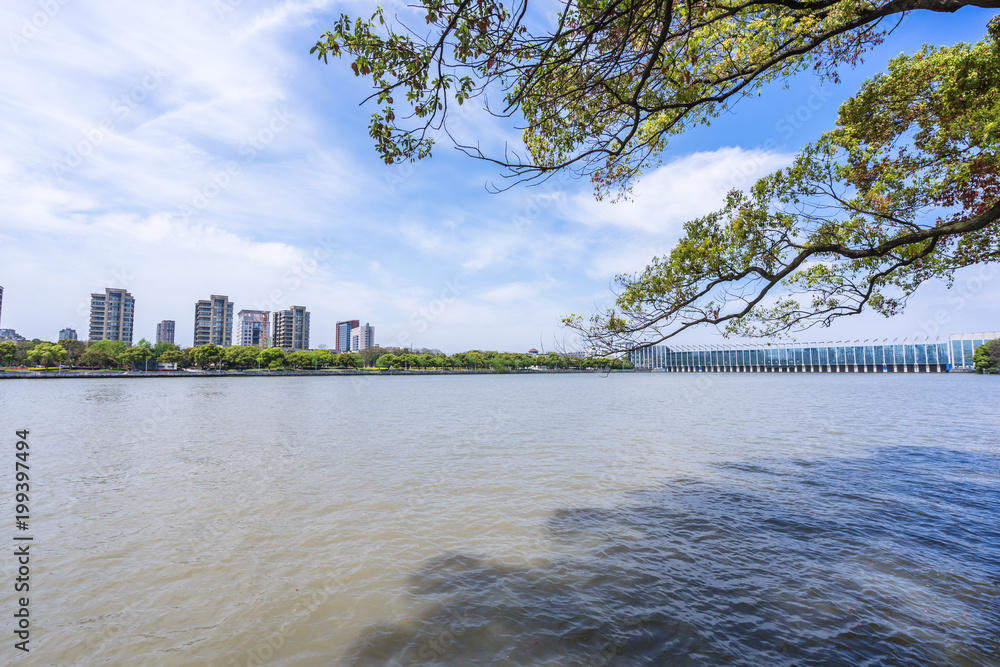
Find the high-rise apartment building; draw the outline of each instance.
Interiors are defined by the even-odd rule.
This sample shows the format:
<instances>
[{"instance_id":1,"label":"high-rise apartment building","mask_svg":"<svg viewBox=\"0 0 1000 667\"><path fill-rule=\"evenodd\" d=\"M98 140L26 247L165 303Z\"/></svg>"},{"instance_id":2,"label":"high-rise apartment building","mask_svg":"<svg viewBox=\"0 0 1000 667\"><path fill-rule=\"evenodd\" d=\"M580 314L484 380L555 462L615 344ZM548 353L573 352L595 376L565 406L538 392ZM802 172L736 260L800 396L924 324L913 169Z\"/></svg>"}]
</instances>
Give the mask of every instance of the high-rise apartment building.
<instances>
[{"instance_id":1,"label":"high-rise apartment building","mask_svg":"<svg viewBox=\"0 0 1000 667\"><path fill-rule=\"evenodd\" d=\"M360 326L359 320L339 321L336 326L336 350L341 353L350 351L350 338L352 330Z\"/></svg>"},{"instance_id":2,"label":"high-rise apartment building","mask_svg":"<svg viewBox=\"0 0 1000 667\"><path fill-rule=\"evenodd\" d=\"M156 343L163 342L174 344L175 342L175 321L171 320L164 320L157 324L156 331Z\"/></svg>"},{"instance_id":3,"label":"high-rise apartment building","mask_svg":"<svg viewBox=\"0 0 1000 667\"><path fill-rule=\"evenodd\" d=\"M75 329L69 328L65 328L60 330L58 340L78 340L78 336Z\"/></svg>"},{"instance_id":4,"label":"high-rise apartment building","mask_svg":"<svg viewBox=\"0 0 1000 667\"><path fill-rule=\"evenodd\" d=\"M269 347L270 337L268 333L268 312L257 310L240 310L237 316L236 323L235 345L244 346Z\"/></svg>"},{"instance_id":5,"label":"high-rise apartment building","mask_svg":"<svg viewBox=\"0 0 1000 667\"><path fill-rule=\"evenodd\" d=\"M309 313L303 306L293 306L288 310L274 312L274 319L272 346L280 348L287 352L309 350Z\"/></svg>"},{"instance_id":6,"label":"high-rise apartment building","mask_svg":"<svg viewBox=\"0 0 1000 667\"><path fill-rule=\"evenodd\" d=\"M233 304L225 295L211 295L210 300L200 300L196 303L194 337L194 346L196 347L210 343L222 347L231 346L233 322Z\"/></svg>"},{"instance_id":7,"label":"high-rise apartment building","mask_svg":"<svg viewBox=\"0 0 1000 667\"><path fill-rule=\"evenodd\" d=\"M120 340L131 346L132 341L134 314L134 297L124 289L112 288L106 288L104 294L91 293L91 303L89 337L90 341L105 340Z\"/></svg>"},{"instance_id":8,"label":"high-rise apartment building","mask_svg":"<svg viewBox=\"0 0 1000 667\"><path fill-rule=\"evenodd\" d=\"M367 349L374 346L374 328L367 323L365 325L352 329L350 337L350 351L357 352Z\"/></svg>"}]
</instances>

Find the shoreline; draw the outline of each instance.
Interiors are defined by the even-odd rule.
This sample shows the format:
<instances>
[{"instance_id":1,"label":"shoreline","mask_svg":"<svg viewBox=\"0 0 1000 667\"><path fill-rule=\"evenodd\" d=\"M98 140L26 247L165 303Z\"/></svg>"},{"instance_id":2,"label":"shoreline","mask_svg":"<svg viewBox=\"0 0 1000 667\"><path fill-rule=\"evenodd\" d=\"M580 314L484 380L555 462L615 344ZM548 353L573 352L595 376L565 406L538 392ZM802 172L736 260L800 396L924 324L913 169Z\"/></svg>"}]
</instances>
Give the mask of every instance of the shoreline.
<instances>
[{"instance_id":1,"label":"shoreline","mask_svg":"<svg viewBox=\"0 0 1000 667\"><path fill-rule=\"evenodd\" d=\"M121 378L125 379L223 377L284 377L315 376L319 377L398 376L445 375L494 375L517 374L531 375L631 373L636 371L616 369L612 371L599 369L582 370L578 369L520 370L499 372L492 370L340 370L240 371L207 371L199 372L177 371L143 371L121 372L95 371L0 371L0 380L11 379L98 379Z\"/></svg>"},{"instance_id":2,"label":"shoreline","mask_svg":"<svg viewBox=\"0 0 1000 667\"><path fill-rule=\"evenodd\" d=\"M625 373L679 375L689 374L684 372L656 369L515 369L498 372L494 370L464 370L354 370L220 371L189 372L185 371L140 371L124 372L102 371L0 371L0 380L39 379L116 379L185 378L212 377L349 377L453 375L457 376L480 375L541 375L618 374ZM825 370L796 370L784 368L770 368L766 370L738 372L707 369L691 372L697 374L743 374L758 375L776 373L785 373L791 375L932 375L936 376L955 375L976 375L975 371L963 368L940 371L914 370L847 370L842 368Z\"/></svg>"}]
</instances>

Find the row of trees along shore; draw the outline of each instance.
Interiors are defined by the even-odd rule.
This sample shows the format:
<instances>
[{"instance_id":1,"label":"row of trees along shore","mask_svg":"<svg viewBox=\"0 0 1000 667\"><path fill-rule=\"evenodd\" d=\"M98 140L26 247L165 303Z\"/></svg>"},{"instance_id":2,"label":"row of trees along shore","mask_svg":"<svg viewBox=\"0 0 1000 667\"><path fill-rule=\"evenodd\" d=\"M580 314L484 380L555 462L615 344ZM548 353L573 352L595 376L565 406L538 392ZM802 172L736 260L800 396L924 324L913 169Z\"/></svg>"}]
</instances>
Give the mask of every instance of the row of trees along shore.
<instances>
[{"instance_id":1,"label":"row of trees along shore","mask_svg":"<svg viewBox=\"0 0 1000 667\"><path fill-rule=\"evenodd\" d=\"M973 361L977 372L990 374L1000 372L1000 339L986 342L978 347L973 356Z\"/></svg>"},{"instance_id":2,"label":"row of trees along shore","mask_svg":"<svg viewBox=\"0 0 1000 667\"><path fill-rule=\"evenodd\" d=\"M164 342L153 344L143 339L131 347L120 341L92 341L62 340L56 343L36 339L29 341L0 341L0 365L31 365L45 367L60 366L107 369L156 368L157 363L176 363L179 368L196 367L204 369L240 370L253 369L360 369L369 368L407 370L430 369L461 369L502 371L535 367L555 369L632 369L632 364L625 359L606 357L582 357L551 352L544 356L476 350L448 355L434 349L380 348L348 353L338 353L323 349L286 353L278 348L262 349L250 346L219 347L212 344L182 349L174 344ZM1000 373L1000 340L991 340L978 347L972 358L978 373Z\"/></svg>"},{"instance_id":3,"label":"row of trees along shore","mask_svg":"<svg viewBox=\"0 0 1000 667\"><path fill-rule=\"evenodd\" d=\"M278 348L260 348L249 346L219 347L213 344L183 349L174 344L162 342L153 344L143 338L131 348L121 341L92 341L62 340L56 343L35 339L31 341L7 341L0 344L0 363L5 365L54 367L59 366L104 369L156 369L158 363L176 363L178 368L194 367L204 369L232 370L281 369L360 369L369 368L405 370L432 369L459 369L503 371L541 366L551 369L612 369L633 368L627 360L607 357L594 358L552 353L545 356L475 350L448 355L434 349L378 348L357 352L339 353L324 349L286 353Z\"/></svg>"}]
</instances>

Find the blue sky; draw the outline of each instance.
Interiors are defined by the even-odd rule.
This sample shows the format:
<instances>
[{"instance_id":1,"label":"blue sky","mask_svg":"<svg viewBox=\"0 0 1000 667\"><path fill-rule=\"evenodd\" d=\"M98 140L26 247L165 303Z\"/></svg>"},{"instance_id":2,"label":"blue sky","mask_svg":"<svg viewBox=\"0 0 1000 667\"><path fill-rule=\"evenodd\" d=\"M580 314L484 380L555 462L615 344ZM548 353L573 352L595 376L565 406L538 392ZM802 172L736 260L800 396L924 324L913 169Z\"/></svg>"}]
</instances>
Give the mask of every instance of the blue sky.
<instances>
[{"instance_id":1,"label":"blue sky","mask_svg":"<svg viewBox=\"0 0 1000 667\"><path fill-rule=\"evenodd\" d=\"M446 350L575 347L558 320L567 313L587 314L608 301L614 274L641 269L652 256L670 251L684 221L717 208L726 192L787 163L796 150L832 126L838 105L893 56L921 46L980 40L991 12L967 8L955 14L909 16L884 44L836 86L806 74L738 106L734 112L675 141L660 168L641 179L632 203L595 202L587 181L556 180L544 188L521 187L491 195L485 185L502 180L498 170L439 143L434 158L411 165L385 166L374 152L366 127L372 108L357 106L369 91L342 61L323 65L307 52L338 14L369 15L375 5L359 2L220 0L154 4L107 0L11 0L0 9L0 284L5 288L1 324L27 336L53 340L65 325L86 336L90 292L124 286L136 297L136 337L153 338L158 320L176 320L178 344L191 344L195 300L226 293L239 308L281 309L304 304L312 314L311 345L335 344L335 321L356 318L376 326L376 342ZM801 340L907 337L999 329L1000 270L980 267L964 270L949 293L941 284L926 285L912 300L906 314L889 320L870 313L797 336ZM515 122L499 121L471 107L451 122L457 136L494 148L519 141ZM686 332L682 342L720 342L716 331Z\"/></svg>"}]
</instances>

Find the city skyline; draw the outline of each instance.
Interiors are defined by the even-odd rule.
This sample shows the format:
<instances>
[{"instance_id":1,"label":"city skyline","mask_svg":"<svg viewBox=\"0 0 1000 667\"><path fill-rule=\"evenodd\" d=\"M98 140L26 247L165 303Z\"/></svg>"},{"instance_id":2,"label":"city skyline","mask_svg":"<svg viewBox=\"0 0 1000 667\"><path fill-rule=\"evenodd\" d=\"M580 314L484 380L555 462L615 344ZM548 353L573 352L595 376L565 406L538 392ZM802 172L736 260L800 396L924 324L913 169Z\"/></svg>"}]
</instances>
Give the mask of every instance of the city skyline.
<instances>
[{"instance_id":1,"label":"city skyline","mask_svg":"<svg viewBox=\"0 0 1000 667\"><path fill-rule=\"evenodd\" d=\"M155 334L151 337L140 335L124 340L129 344L144 339L153 343L163 340L177 345L181 348L196 347L210 341L221 347L243 345L258 347L282 347L273 343L274 329L268 326L269 321L277 324L276 318L270 317L280 312L291 313L298 311L305 313L305 347L301 347L301 335L298 342L285 347L286 351L295 351L301 349L330 349L336 352L358 351L367 347L407 347L441 349L434 345L417 346L410 344L387 343L383 345L374 342L374 327L367 323L362 326L359 319L338 321L332 333L334 346L323 342L309 346L311 313L301 306L292 306L282 311L265 311L241 309L238 316L231 315L236 304L225 295L212 295L209 300L199 300L195 302L195 323L198 319L199 308L203 308L208 315L215 300L221 300L229 321L229 342L223 343L225 332L220 329L210 335L219 337L217 341L209 337L196 345L175 342L175 320L162 320L156 324ZM934 318L924 321L923 326L909 335L886 336L883 340L897 342L940 342L967 332L983 330L983 326L959 327L951 326L949 313L939 311ZM119 311L120 322L131 321L131 315L134 311L135 297L125 290L116 288L105 288L105 294L91 293L90 310L94 312L96 297L100 308L104 308L104 299L112 293L125 298L126 308ZM752 339L740 341L746 345L767 345L785 343L808 345L831 343L851 343L851 337L838 338L829 336L820 336L812 338L795 340L779 339ZM258 326L255 331L266 331L262 343L241 343L247 335L255 335L252 328L249 334L239 330L240 318L246 314L262 313L263 329ZM27 336L13 327L1 327L0 334L1 339L26 340L40 339L55 342L64 339L64 333L71 331L74 337L77 331L72 327L62 327L57 337ZM735 344L736 339L726 343L704 339L688 341L667 340L664 345L706 347L714 345ZM993 266L979 267L978 276L973 276L972 284L987 282L997 275ZM950 302L960 310L966 305L962 293L956 293L956 299ZM91 333L87 340L102 340L94 337L95 325L92 320L85 329ZM367 330L360 334L367 343L358 345L358 329ZM127 336L133 336L132 325L128 324ZM346 349L339 349L342 336L346 343ZM2 308L3 287L0 285L0 308ZM485 346L473 346L467 349L490 349ZM294 324L290 325L289 336L293 336ZM98 329L105 331L103 318ZM972 291L973 297L979 288L974 287ZM995 319L980 324L993 324ZM816 329L820 334L826 330ZM255 320L261 324L261 317ZM865 341L869 336L862 336Z\"/></svg>"},{"instance_id":2,"label":"city skyline","mask_svg":"<svg viewBox=\"0 0 1000 667\"><path fill-rule=\"evenodd\" d=\"M87 328L89 340L122 340L129 344L144 339L154 343L167 342L183 347L195 347L209 343L222 347L242 345L268 348L277 337L277 327L281 326L284 345L274 344L291 350L328 348L326 342L310 348L310 312L303 306L292 306L283 310L268 311L243 309L234 317L235 303L225 295L214 294L208 299L196 300L191 346L176 342L176 320L165 319L155 324L155 333L152 337L142 336L134 337L132 321L136 300L132 294L123 289L105 288L105 294L92 293L90 301L90 317ZM342 332L346 341L344 351L351 351L350 335L358 326L362 331L358 350L376 346L374 339L374 327L367 323L362 327L357 319L338 322L333 336L339 343ZM38 339L56 341L66 339L78 339L73 327L63 327L56 338L44 338L40 336L25 337L17 331L18 336L26 340ZM109 303L124 304L115 307L116 319L111 321ZM2 304L3 289L0 285L0 309ZM2 330L16 332L13 327ZM126 333L121 335L116 332L120 329ZM284 320L279 315L288 316ZM268 326L272 321L274 328Z\"/></svg>"}]
</instances>

